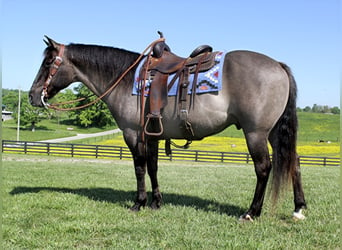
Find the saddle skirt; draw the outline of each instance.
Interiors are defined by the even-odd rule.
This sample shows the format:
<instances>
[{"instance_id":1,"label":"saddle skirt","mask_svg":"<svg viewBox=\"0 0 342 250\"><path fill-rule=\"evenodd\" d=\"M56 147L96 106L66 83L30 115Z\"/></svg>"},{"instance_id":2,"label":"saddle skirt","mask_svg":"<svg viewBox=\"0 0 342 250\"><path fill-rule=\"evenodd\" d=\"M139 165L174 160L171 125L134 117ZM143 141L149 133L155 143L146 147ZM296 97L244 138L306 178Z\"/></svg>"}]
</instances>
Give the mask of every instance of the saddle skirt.
<instances>
[{"instance_id":1,"label":"saddle skirt","mask_svg":"<svg viewBox=\"0 0 342 250\"><path fill-rule=\"evenodd\" d=\"M220 91L222 88L222 70L225 56L226 52L221 52L221 51L216 54L215 59L215 63L213 67L207 71L197 73L198 74L195 93L197 94L201 94ZM144 64L146 59L143 59L139 64L135 72L134 82L133 86L132 95L140 95L142 87L142 82L139 75L140 75L141 69ZM179 79L176 80L168 92L168 96L176 96L178 92ZM152 79L146 79L145 86L145 96L149 96ZM188 89L188 94L191 95L193 87L194 74L189 74L189 81L190 83ZM171 82L175 75L176 74L170 74L168 78L168 84Z\"/></svg>"}]
</instances>

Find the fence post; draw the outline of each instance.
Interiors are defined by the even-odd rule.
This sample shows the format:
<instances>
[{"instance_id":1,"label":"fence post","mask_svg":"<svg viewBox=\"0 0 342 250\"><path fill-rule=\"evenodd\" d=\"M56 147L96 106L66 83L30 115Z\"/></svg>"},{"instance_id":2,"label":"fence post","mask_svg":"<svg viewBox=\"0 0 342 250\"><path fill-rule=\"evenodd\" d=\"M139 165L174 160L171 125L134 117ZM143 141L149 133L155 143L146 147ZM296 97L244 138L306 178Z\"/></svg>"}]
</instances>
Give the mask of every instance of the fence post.
<instances>
[{"instance_id":1,"label":"fence post","mask_svg":"<svg viewBox=\"0 0 342 250\"><path fill-rule=\"evenodd\" d=\"M250 163L249 162L249 155L250 154L246 153L246 164Z\"/></svg>"},{"instance_id":2,"label":"fence post","mask_svg":"<svg viewBox=\"0 0 342 250\"><path fill-rule=\"evenodd\" d=\"M74 144L71 144L71 157L74 157Z\"/></svg>"},{"instance_id":3,"label":"fence post","mask_svg":"<svg viewBox=\"0 0 342 250\"><path fill-rule=\"evenodd\" d=\"M123 147L120 147L120 151L119 158L121 161L123 157Z\"/></svg>"},{"instance_id":4,"label":"fence post","mask_svg":"<svg viewBox=\"0 0 342 250\"><path fill-rule=\"evenodd\" d=\"M27 154L27 142L25 140L24 145L24 153Z\"/></svg>"},{"instance_id":5,"label":"fence post","mask_svg":"<svg viewBox=\"0 0 342 250\"><path fill-rule=\"evenodd\" d=\"M96 145L96 148L95 157L98 158L98 147L100 146Z\"/></svg>"},{"instance_id":6,"label":"fence post","mask_svg":"<svg viewBox=\"0 0 342 250\"><path fill-rule=\"evenodd\" d=\"M324 157L323 160L323 166L326 167L327 159L327 157Z\"/></svg>"},{"instance_id":7,"label":"fence post","mask_svg":"<svg viewBox=\"0 0 342 250\"><path fill-rule=\"evenodd\" d=\"M224 152L221 152L221 161L223 164L224 160Z\"/></svg>"},{"instance_id":8,"label":"fence post","mask_svg":"<svg viewBox=\"0 0 342 250\"><path fill-rule=\"evenodd\" d=\"M47 143L47 155L50 155L50 143Z\"/></svg>"},{"instance_id":9,"label":"fence post","mask_svg":"<svg viewBox=\"0 0 342 250\"><path fill-rule=\"evenodd\" d=\"M199 161L198 160L198 151L196 149L195 154L195 162Z\"/></svg>"}]
</instances>

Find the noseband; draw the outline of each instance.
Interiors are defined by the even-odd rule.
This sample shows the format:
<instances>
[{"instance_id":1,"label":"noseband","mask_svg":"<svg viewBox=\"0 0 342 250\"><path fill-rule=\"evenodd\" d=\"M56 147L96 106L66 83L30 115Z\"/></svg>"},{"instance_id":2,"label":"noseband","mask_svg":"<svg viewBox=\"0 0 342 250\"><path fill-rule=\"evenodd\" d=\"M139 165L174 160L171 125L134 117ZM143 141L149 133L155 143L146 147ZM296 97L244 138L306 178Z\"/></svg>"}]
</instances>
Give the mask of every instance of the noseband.
<instances>
[{"instance_id":1,"label":"noseband","mask_svg":"<svg viewBox=\"0 0 342 250\"><path fill-rule=\"evenodd\" d=\"M62 57L64 53L64 51L65 45L61 44L60 47L58 55L55 57L53 62L49 70L49 74L45 82L44 81L43 89L41 95L41 100L44 106L47 107L50 105L44 101L46 100L43 100L48 97L47 90L48 86L49 86L51 81L53 77L57 72L59 68L63 61Z\"/></svg>"}]
</instances>

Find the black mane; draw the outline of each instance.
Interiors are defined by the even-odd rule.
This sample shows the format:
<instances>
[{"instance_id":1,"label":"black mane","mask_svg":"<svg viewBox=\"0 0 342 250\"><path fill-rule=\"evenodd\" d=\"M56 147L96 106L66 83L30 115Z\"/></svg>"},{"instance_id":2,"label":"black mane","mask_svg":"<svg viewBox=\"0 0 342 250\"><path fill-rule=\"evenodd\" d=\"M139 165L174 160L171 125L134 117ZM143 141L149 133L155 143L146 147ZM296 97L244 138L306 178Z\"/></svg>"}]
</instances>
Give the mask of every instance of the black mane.
<instances>
[{"instance_id":1,"label":"black mane","mask_svg":"<svg viewBox=\"0 0 342 250\"><path fill-rule=\"evenodd\" d=\"M94 45L75 44L71 44L67 46L67 57L71 60L74 65L85 70L90 69L94 72L94 70L98 72L103 76L110 80L117 75L121 75L127 68L131 66L134 61L138 58L139 54L135 52L128 51L123 49L104 46Z\"/></svg>"}]
</instances>

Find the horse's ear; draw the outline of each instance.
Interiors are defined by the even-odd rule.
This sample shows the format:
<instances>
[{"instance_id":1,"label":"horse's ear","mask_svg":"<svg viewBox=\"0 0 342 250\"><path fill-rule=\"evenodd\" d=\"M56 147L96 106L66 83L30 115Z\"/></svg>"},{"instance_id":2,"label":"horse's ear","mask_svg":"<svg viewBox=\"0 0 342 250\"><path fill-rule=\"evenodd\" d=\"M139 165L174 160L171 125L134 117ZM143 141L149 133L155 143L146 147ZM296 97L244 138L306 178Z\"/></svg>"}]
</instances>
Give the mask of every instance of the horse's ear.
<instances>
[{"instance_id":1,"label":"horse's ear","mask_svg":"<svg viewBox=\"0 0 342 250\"><path fill-rule=\"evenodd\" d=\"M43 40L47 46L51 46L57 49L60 47L60 44L56 42L52 39L45 35L44 37L46 38Z\"/></svg>"},{"instance_id":2,"label":"horse's ear","mask_svg":"<svg viewBox=\"0 0 342 250\"><path fill-rule=\"evenodd\" d=\"M46 39L46 35L44 39L43 38L44 43L48 46L50 46L50 44Z\"/></svg>"}]
</instances>

